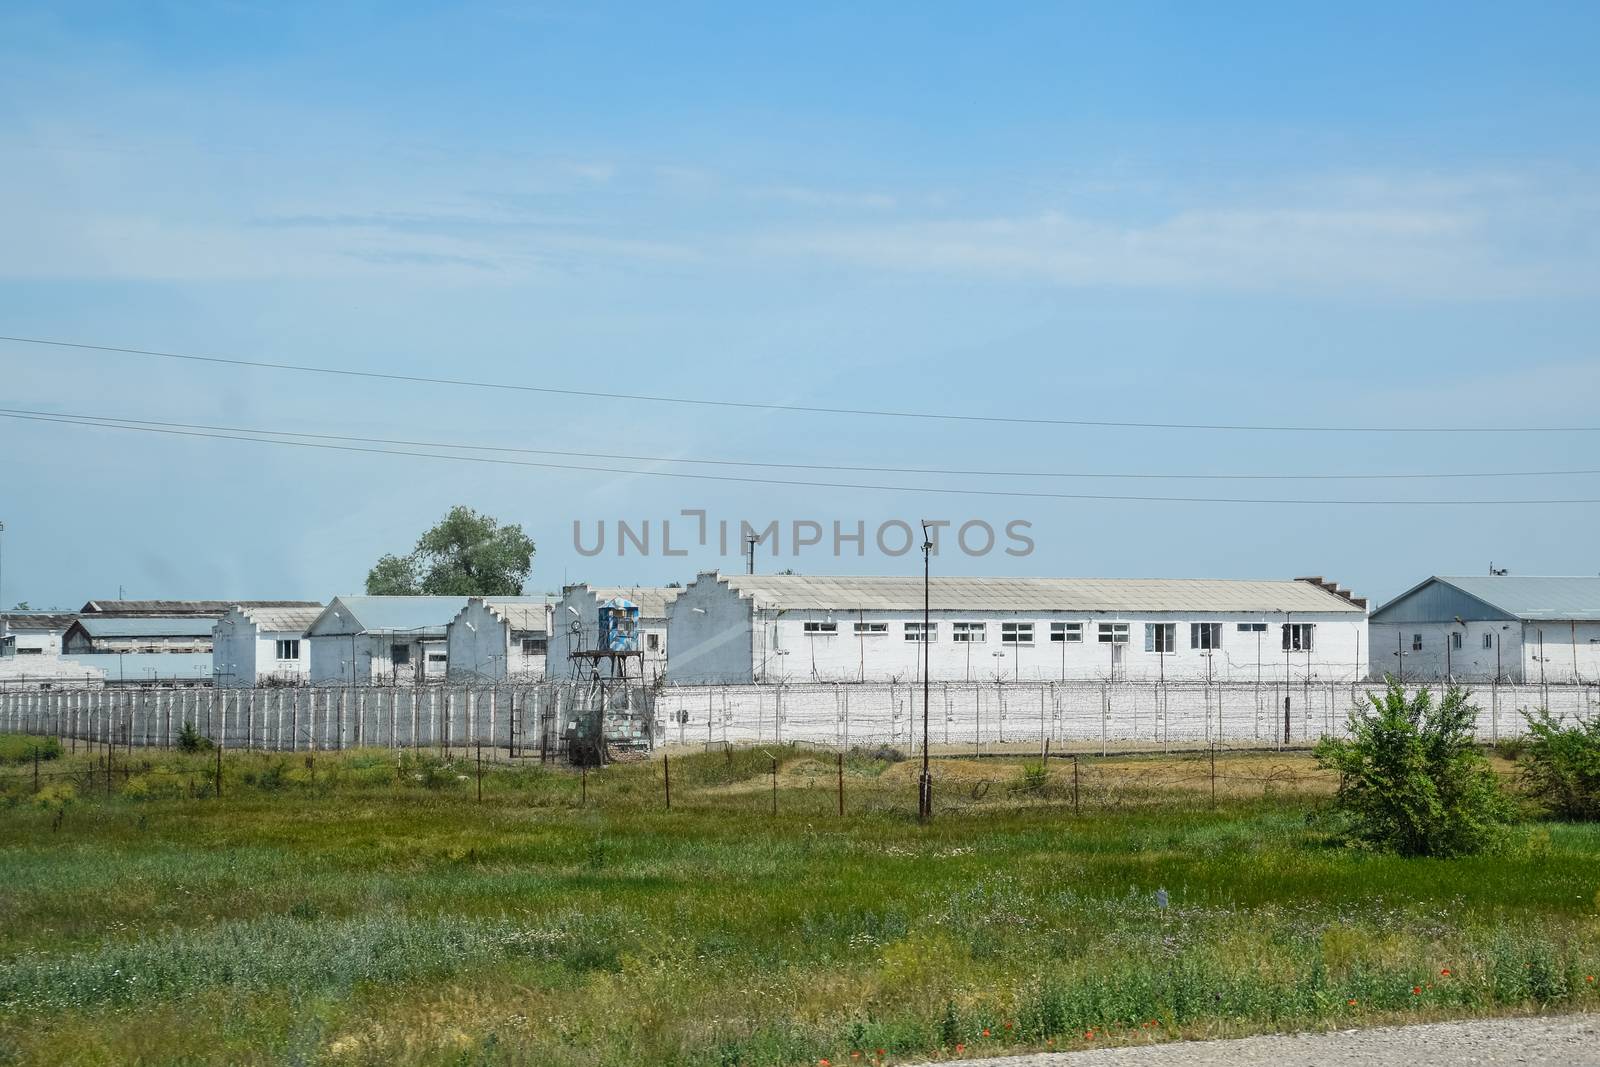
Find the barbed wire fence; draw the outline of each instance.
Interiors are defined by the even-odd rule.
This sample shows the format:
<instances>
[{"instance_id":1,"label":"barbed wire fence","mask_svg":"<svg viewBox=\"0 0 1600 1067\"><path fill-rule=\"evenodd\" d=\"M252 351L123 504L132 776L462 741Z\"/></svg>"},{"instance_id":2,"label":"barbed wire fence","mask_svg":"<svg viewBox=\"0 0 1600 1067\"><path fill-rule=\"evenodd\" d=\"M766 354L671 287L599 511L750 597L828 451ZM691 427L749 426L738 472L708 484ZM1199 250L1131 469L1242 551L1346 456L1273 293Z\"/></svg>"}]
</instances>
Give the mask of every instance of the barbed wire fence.
<instances>
[{"instance_id":1,"label":"barbed wire fence","mask_svg":"<svg viewBox=\"0 0 1600 1067\"><path fill-rule=\"evenodd\" d=\"M479 686L222 689L60 689L0 692L0 732L53 736L64 742L170 749L186 725L219 747L264 751L308 751L371 747L406 749L483 747L492 758L556 757L578 718L595 706L593 692L581 682ZM935 683L928 692L929 747L950 754L1075 748L1085 752L1132 745L1146 748L1267 747L1305 744L1344 732L1349 710L1383 689L1378 683L1069 682ZM733 747L793 743L842 751L871 745L911 750L922 743L923 691L917 684L797 683L784 685L613 687L606 696L602 727L609 739L637 750L669 746ZM1524 712L1539 708L1586 723L1600 713L1600 687L1589 685L1490 685L1469 686L1478 709L1477 738L1490 743L1525 732ZM1442 697L1444 685L1430 682L1425 688Z\"/></svg>"}]
</instances>

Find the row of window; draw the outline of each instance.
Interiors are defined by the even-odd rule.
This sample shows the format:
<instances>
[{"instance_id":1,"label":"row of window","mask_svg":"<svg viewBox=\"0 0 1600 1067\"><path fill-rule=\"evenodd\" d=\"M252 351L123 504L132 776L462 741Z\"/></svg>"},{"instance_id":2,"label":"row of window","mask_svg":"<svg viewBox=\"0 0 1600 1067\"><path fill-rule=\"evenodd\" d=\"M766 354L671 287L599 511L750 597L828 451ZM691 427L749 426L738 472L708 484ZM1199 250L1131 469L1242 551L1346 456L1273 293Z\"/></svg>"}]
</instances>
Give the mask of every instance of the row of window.
<instances>
[{"instance_id":1,"label":"row of window","mask_svg":"<svg viewBox=\"0 0 1600 1067\"><path fill-rule=\"evenodd\" d=\"M297 639L278 639L275 643L275 653L277 661L298 661L301 657L301 641ZM545 655L547 651L547 638L522 638L520 648L523 656L536 656ZM396 665L405 665L410 663L410 645L402 643L394 643L391 647L391 664ZM658 648L658 634L648 634L648 646L652 651Z\"/></svg>"},{"instance_id":2,"label":"row of window","mask_svg":"<svg viewBox=\"0 0 1600 1067\"><path fill-rule=\"evenodd\" d=\"M1205 652L1222 648L1224 624L1217 622L1189 623L1189 648ZM1177 651L1177 623L1146 623L1145 628L1145 651L1167 653ZM1282 648L1286 651L1311 651L1313 646L1314 623L1288 623L1282 625ZM999 627L1000 643L1012 645L1030 645L1034 643L1034 624L1030 622L1000 622ZM989 623L956 621L951 623L951 640L956 643L986 643ZM1124 622L1102 622L1097 624L1097 641L1102 644L1123 645L1130 643L1131 624ZM1083 643L1085 624L1080 622L1050 622L1050 643ZM905 622L903 626L903 640L910 642L937 642L940 623ZM808 621L803 623L803 633L813 636L833 636L839 632L835 621ZM888 622L855 622L852 629L856 636L882 636L889 632ZM1265 633L1269 625L1264 622L1236 623L1236 633Z\"/></svg>"},{"instance_id":3,"label":"row of window","mask_svg":"<svg viewBox=\"0 0 1600 1067\"><path fill-rule=\"evenodd\" d=\"M1451 648L1458 651L1463 649L1464 637L1460 631L1451 631L1449 635ZM1413 633L1411 644L1411 651L1418 652L1423 651L1423 633ZM1494 648L1494 633L1487 632L1482 635L1482 646L1485 650Z\"/></svg>"}]
</instances>

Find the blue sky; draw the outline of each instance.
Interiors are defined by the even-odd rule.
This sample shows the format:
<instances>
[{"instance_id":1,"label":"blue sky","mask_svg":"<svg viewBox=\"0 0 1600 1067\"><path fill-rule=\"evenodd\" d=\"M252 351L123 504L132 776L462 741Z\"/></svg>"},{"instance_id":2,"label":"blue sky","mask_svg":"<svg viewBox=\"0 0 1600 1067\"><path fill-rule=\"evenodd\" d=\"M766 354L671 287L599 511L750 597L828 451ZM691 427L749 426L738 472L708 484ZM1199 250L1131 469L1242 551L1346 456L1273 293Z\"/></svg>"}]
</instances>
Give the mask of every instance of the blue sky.
<instances>
[{"instance_id":1,"label":"blue sky","mask_svg":"<svg viewBox=\"0 0 1600 1067\"><path fill-rule=\"evenodd\" d=\"M1572 5L1219 5L809 6L753 16L747 6L9 4L0 24L0 334L567 388L809 405L1151 422L1408 425L1598 425L1600 305L1600 77L1590 59L1600 8ZM1324 573L1380 599L1431 573L1480 573L1491 559L1520 573L1595 573L1596 505L1409 507L1063 501L689 481L358 455L4 420L4 599L69 605L94 596L326 596L359 588L367 567L459 502L523 524L539 543L533 589L569 580L663 582L737 560L577 554L572 523L669 518L690 507L731 521L1029 520L1037 549L1028 557L941 555L947 573L1254 577ZM772 462L1099 473L1346 474L1593 469L1600 435L1226 433L935 422L697 408L328 378L0 343L0 388L9 408L514 447ZM1219 482L861 475L878 484L1170 496L1529 499L1600 497L1600 476L1401 482ZM785 555L763 568L911 574L912 557Z\"/></svg>"}]
</instances>

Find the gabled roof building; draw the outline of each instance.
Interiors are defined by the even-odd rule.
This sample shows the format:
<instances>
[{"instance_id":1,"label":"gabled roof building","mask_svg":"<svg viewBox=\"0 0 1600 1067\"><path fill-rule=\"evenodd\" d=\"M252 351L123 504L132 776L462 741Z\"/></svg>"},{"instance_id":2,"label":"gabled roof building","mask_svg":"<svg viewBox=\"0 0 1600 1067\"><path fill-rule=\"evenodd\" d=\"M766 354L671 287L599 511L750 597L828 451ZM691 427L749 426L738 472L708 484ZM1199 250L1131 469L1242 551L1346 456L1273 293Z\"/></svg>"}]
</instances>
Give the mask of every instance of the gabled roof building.
<instances>
[{"instance_id":1,"label":"gabled roof building","mask_svg":"<svg viewBox=\"0 0 1600 1067\"><path fill-rule=\"evenodd\" d=\"M451 624L473 598L449 596L344 596L335 598L307 629L306 638L310 645L309 674L313 685L434 684L445 681L449 668L449 637ZM496 605L543 604L543 597L486 598Z\"/></svg>"},{"instance_id":2,"label":"gabled roof building","mask_svg":"<svg viewBox=\"0 0 1600 1067\"><path fill-rule=\"evenodd\" d=\"M1373 676L1392 674L1404 680L1427 681L1449 679L1471 682L1600 683L1600 576L1431 576L1373 611L1368 625Z\"/></svg>"},{"instance_id":3,"label":"gabled roof building","mask_svg":"<svg viewBox=\"0 0 1600 1067\"><path fill-rule=\"evenodd\" d=\"M305 634L321 613L321 605L299 607L277 607L235 606L215 622L212 673L218 687L250 687L268 685L296 685L309 683L309 649Z\"/></svg>"}]
</instances>

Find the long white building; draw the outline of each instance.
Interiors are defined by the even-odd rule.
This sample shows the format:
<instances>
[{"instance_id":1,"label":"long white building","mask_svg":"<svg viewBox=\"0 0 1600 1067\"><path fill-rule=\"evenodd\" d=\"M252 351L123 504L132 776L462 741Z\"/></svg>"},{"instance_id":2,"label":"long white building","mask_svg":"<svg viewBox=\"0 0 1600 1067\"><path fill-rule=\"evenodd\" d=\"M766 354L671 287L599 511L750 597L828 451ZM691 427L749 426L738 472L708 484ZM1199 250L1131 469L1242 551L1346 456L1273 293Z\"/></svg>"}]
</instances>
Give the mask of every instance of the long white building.
<instances>
[{"instance_id":1,"label":"long white building","mask_svg":"<svg viewBox=\"0 0 1600 1067\"><path fill-rule=\"evenodd\" d=\"M921 678L925 651L930 679L942 681L1155 680L1358 680L1367 674L1366 603L1320 579L1275 580L1004 578L933 578L928 630L923 629L924 586L921 577L746 576L704 572L672 601L668 609L669 682L677 684L909 681Z\"/></svg>"},{"instance_id":2,"label":"long white building","mask_svg":"<svg viewBox=\"0 0 1600 1067\"><path fill-rule=\"evenodd\" d=\"M1372 612L1369 627L1373 676L1392 674L1404 680L1500 681L1518 683L1593 683L1600 679L1600 576L1496 576L1430 577Z\"/></svg>"}]
</instances>

